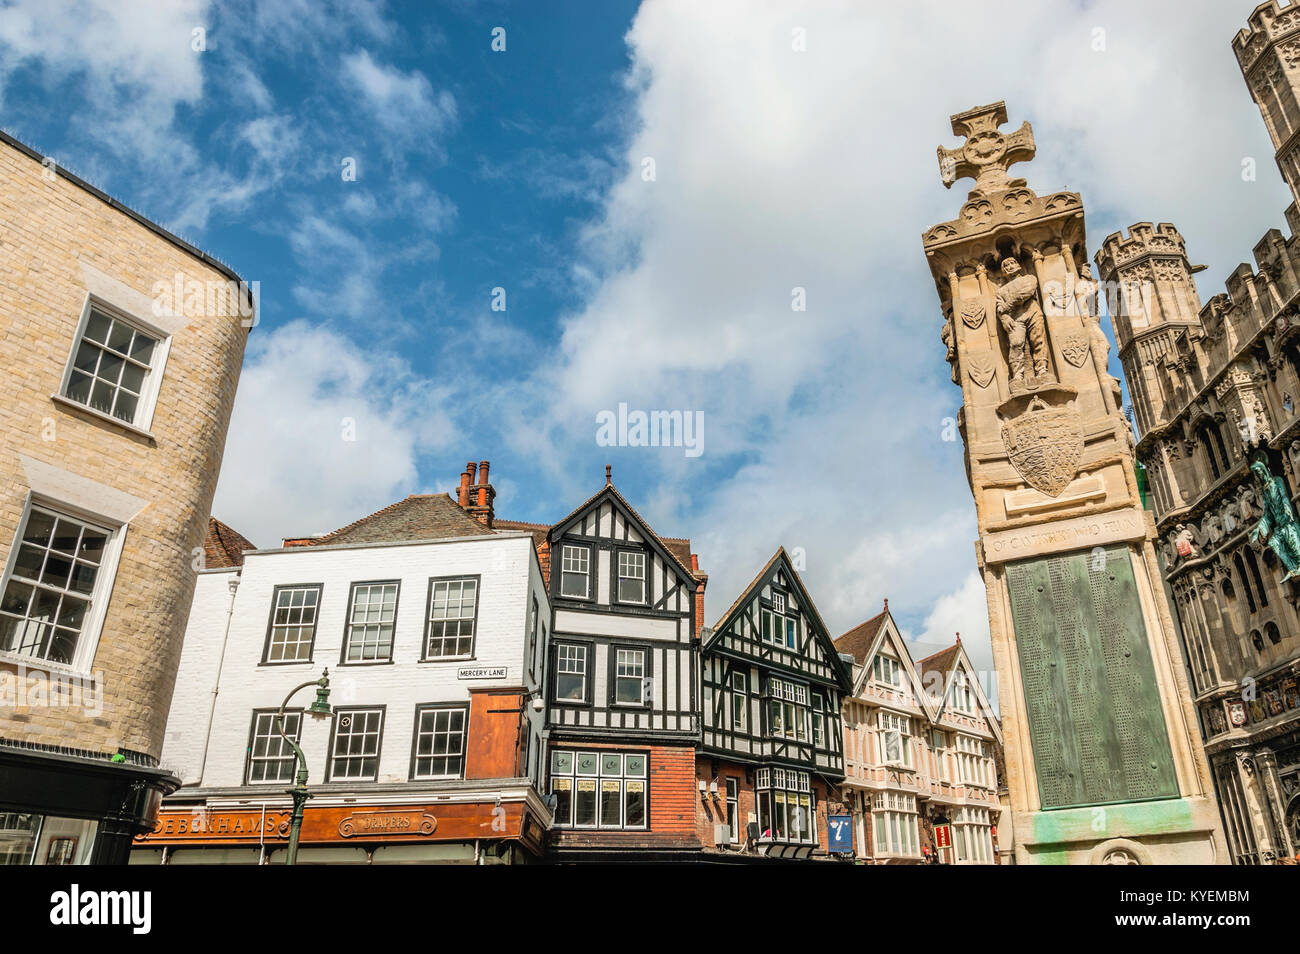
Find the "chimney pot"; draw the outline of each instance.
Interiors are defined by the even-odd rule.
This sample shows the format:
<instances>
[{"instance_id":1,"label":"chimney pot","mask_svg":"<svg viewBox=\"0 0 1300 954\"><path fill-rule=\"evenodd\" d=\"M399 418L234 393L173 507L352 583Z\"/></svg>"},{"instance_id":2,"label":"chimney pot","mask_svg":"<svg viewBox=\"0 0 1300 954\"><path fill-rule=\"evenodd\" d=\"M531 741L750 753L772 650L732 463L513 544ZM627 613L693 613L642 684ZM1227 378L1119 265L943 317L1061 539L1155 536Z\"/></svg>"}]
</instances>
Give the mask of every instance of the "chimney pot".
<instances>
[{"instance_id":1,"label":"chimney pot","mask_svg":"<svg viewBox=\"0 0 1300 954\"><path fill-rule=\"evenodd\" d=\"M458 491L458 502L461 507L467 507L469 504L469 493L470 477L469 477L468 469L460 474L460 481Z\"/></svg>"},{"instance_id":2,"label":"chimney pot","mask_svg":"<svg viewBox=\"0 0 1300 954\"><path fill-rule=\"evenodd\" d=\"M473 485L478 482L476 477L477 465L472 460L466 464L466 472L468 476L468 484Z\"/></svg>"},{"instance_id":3,"label":"chimney pot","mask_svg":"<svg viewBox=\"0 0 1300 954\"><path fill-rule=\"evenodd\" d=\"M478 482L481 485L486 485L489 481L489 461L485 460L479 463Z\"/></svg>"},{"instance_id":4,"label":"chimney pot","mask_svg":"<svg viewBox=\"0 0 1300 954\"><path fill-rule=\"evenodd\" d=\"M692 552L690 556L691 560L691 567L694 572L697 573L699 572L699 561L698 554L693 553Z\"/></svg>"}]
</instances>

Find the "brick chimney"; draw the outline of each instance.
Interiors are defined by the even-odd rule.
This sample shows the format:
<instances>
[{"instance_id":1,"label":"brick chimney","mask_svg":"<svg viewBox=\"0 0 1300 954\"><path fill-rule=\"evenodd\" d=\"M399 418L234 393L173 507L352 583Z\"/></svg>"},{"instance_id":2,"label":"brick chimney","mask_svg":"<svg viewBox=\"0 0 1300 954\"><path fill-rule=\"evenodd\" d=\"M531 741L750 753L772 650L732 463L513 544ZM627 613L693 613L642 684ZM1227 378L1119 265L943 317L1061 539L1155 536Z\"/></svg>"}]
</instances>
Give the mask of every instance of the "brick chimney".
<instances>
[{"instance_id":1,"label":"brick chimney","mask_svg":"<svg viewBox=\"0 0 1300 954\"><path fill-rule=\"evenodd\" d=\"M699 566L699 559L697 554L691 553L690 558L692 571L698 583L695 598L695 637L698 639L704 626L704 596L708 578L707 574L701 573Z\"/></svg>"},{"instance_id":2,"label":"brick chimney","mask_svg":"<svg viewBox=\"0 0 1300 954\"><path fill-rule=\"evenodd\" d=\"M466 471L462 476L461 492L464 498L461 505L466 509L468 513L489 529L493 529L494 519L494 502L495 490L488 481L490 464L488 460L484 460L477 465L477 474L475 466L471 461L467 466Z\"/></svg>"},{"instance_id":3,"label":"brick chimney","mask_svg":"<svg viewBox=\"0 0 1300 954\"><path fill-rule=\"evenodd\" d=\"M460 476L460 482L458 490L458 503L463 508L468 508L470 505L470 486L476 482L476 473L477 465L472 461L467 463L465 469Z\"/></svg>"}]
</instances>

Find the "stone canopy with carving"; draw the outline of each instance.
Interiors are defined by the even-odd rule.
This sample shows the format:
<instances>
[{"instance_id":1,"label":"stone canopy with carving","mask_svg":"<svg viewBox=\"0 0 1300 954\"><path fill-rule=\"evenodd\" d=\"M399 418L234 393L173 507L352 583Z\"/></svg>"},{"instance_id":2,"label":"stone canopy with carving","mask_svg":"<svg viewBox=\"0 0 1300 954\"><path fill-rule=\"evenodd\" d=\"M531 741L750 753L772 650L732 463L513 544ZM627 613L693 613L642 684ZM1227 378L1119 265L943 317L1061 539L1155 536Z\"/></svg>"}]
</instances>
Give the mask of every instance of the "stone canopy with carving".
<instances>
[{"instance_id":1,"label":"stone canopy with carving","mask_svg":"<svg viewBox=\"0 0 1300 954\"><path fill-rule=\"evenodd\" d=\"M1031 125L1026 120L1015 132L1005 133L998 128L1008 120L1005 102L1000 101L955 115L951 119L954 134L965 137L965 142L955 150L939 146L937 152L942 182L949 188L960 178L973 178L975 183L957 219L934 226L923 235L925 248L939 247L1008 223L1021 224L1074 209L1083 210L1078 193L1060 192L1040 197L1026 186L1026 180L1011 177L1007 171L1012 164L1033 159L1036 150Z\"/></svg>"}]
</instances>

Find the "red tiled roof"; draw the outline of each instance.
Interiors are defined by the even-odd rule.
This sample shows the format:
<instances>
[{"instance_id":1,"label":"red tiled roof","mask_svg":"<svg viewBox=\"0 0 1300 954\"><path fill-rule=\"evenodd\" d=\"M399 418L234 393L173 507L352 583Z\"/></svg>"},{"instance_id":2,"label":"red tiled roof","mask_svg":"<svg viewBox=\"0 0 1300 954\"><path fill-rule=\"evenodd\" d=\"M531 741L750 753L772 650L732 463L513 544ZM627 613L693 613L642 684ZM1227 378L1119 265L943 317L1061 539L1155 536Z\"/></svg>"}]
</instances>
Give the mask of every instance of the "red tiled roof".
<instances>
[{"instance_id":1,"label":"red tiled roof","mask_svg":"<svg viewBox=\"0 0 1300 954\"><path fill-rule=\"evenodd\" d=\"M243 551L257 549L256 545L224 523L210 516L208 522L203 543L205 568L227 568L241 566L243 562Z\"/></svg>"},{"instance_id":2,"label":"red tiled roof","mask_svg":"<svg viewBox=\"0 0 1300 954\"><path fill-rule=\"evenodd\" d=\"M866 658L888 614L888 610L882 610L882 612L858 625L833 641L838 652L851 654L858 665L865 665Z\"/></svg>"},{"instance_id":3,"label":"red tiled roof","mask_svg":"<svg viewBox=\"0 0 1300 954\"><path fill-rule=\"evenodd\" d=\"M951 670L960 650L960 642L917 661L916 666L920 673L923 682L925 682L927 674L937 671L946 675Z\"/></svg>"}]
</instances>

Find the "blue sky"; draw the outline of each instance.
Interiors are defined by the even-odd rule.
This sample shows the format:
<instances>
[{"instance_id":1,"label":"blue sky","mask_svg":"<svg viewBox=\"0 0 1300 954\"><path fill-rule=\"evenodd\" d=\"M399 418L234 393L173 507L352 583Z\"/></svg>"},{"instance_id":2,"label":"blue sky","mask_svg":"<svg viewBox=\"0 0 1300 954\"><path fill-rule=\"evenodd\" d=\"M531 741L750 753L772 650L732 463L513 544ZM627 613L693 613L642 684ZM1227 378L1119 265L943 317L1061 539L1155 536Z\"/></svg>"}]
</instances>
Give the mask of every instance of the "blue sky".
<instances>
[{"instance_id":1,"label":"blue sky","mask_svg":"<svg viewBox=\"0 0 1300 954\"><path fill-rule=\"evenodd\" d=\"M618 486L662 535L690 535L710 576L709 618L722 611L778 545L804 550L808 587L836 633L876 613L886 596L904 631L931 650L960 628L978 666L989 666L983 586L974 570L974 514L959 444L940 437L959 397L943 360L938 305L919 242L926 226L954 217L969 183L942 189L934 149L954 145L948 115L1005 98L1013 127L1032 121L1039 157L1015 170L1041 191L1065 187L1084 193L1093 252L1105 235L1140 220L1173 221L1185 234L1207 299L1268 228L1280 225L1288 197L1228 44L1253 2L867 4L838 0L408 3L0 0L0 121L8 130L260 283L262 316L252 335L214 512L260 544L337 527L411 492L451 490L466 460L491 459L500 515L542 522L560 517L600 486L608 462ZM703 412L705 449L598 447L595 415L618 407ZM1256 159L1258 178L1242 179L1243 159ZM505 289L506 310L491 310L494 288ZM791 310L793 290L804 289L807 310ZM491 49L496 27L505 29L505 51Z\"/></svg>"}]
</instances>

